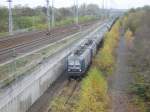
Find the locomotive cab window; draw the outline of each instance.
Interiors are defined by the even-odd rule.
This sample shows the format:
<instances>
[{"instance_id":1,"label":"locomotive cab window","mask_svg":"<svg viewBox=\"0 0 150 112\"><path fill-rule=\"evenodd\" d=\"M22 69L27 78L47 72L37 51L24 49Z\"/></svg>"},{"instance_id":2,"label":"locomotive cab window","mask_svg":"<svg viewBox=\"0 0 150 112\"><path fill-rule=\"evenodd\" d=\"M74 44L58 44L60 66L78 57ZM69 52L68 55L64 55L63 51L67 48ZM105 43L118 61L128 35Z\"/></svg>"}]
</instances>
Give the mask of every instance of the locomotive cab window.
<instances>
[{"instance_id":1,"label":"locomotive cab window","mask_svg":"<svg viewBox=\"0 0 150 112\"><path fill-rule=\"evenodd\" d=\"M80 66L80 61L78 60L69 60L68 63L68 65L75 66Z\"/></svg>"}]
</instances>

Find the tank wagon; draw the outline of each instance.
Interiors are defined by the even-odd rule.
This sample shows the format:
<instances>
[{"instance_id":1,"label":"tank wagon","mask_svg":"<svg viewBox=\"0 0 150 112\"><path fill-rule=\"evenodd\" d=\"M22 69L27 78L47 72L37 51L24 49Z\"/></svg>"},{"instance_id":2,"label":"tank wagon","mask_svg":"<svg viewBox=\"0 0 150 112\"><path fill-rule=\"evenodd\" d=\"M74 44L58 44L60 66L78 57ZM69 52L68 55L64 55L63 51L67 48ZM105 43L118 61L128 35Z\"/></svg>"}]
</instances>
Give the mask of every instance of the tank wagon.
<instances>
[{"instance_id":1,"label":"tank wagon","mask_svg":"<svg viewBox=\"0 0 150 112\"><path fill-rule=\"evenodd\" d=\"M105 33L109 30L110 30L110 29L113 24L115 20L115 19L107 21L100 27L100 28L98 32L92 37L85 38L83 43L79 46L78 46L76 50L75 50L71 53L68 55L66 63L67 67L67 73L69 77L69 78L74 77L82 77L85 72L86 72L88 68L91 63L93 56L96 54L97 50L98 47L102 40Z\"/></svg>"}]
</instances>

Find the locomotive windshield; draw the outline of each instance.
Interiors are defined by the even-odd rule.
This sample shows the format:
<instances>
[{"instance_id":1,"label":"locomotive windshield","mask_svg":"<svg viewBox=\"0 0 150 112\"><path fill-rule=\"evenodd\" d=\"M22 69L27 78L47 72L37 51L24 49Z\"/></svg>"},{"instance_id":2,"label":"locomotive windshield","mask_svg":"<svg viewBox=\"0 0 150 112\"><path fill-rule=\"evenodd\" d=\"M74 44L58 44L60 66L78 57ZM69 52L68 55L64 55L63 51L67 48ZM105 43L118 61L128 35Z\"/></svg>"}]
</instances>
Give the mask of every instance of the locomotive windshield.
<instances>
[{"instance_id":1,"label":"locomotive windshield","mask_svg":"<svg viewBox=\"0 0 150 112\"><path fill-rule=\"evenodd\" d=\"M69 60L68 63L68 65L76 66L80 66L80 61L78 60Z\"/></svg>"},{"instance_id":2,"label":"locomotive windshield","mask_svg":"<svg viewBox=\"0 0 150 112\"><path fill-rule=\"evenodd\" d=\"M81 65L80 60L74 59L70 59L72 60L68 60L68 71L71 72L77 71L81 71Z\"/></svg>"}]
</instances>

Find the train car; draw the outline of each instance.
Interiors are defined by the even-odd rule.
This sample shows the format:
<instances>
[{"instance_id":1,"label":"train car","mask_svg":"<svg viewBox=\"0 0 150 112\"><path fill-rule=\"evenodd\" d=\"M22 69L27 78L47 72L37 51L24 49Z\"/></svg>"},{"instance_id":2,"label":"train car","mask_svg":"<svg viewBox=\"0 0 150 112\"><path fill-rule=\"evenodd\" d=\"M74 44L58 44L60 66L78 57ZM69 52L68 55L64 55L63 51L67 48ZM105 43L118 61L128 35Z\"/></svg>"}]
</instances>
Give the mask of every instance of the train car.
<instances>
[{"instance_id":1,"label":"train car","mask_svg":"<svg viewBox=\"0 0 150 112\"><path fill-rule=\"evenodd\" d=\"M83 75L86 71L92 60L92 58L96 53L97 49L96 42L94 40L90 39L85 39L85 40L80 47L68 56L67 61L67 72L70 78L71 77L78 77Z\"/></svg>"},{"instance_id":2,"label":"train car","mask_svg":"<svg viewBox=\"0 0 150 112\"><path fill-rule=\"evenodd\" d=\"M100 32L98 33L97 34L93 36L93 40L94 40L97 46L98 47L103 38L103 34Z\"/></svg>"},{"instance_id":3,"label":"train car","mask_svg":"<svg viewBox=\"0 0 150 112\"><path fill-rule=\"evenodd\" d=\"M110 30L112 26L114 20L111 20L109 23L109 21L102 25L102 26L95 36L93 37L97 44L98 46L100 44L103 39L104 36L106 32Z\"/></svg>"},{"instance_id":4,"label":"train car","mask_svg":"<svg viewBox=\"0 0 150 112\"><path fill-rule=\"evenodd\" d=\"M91 52L92 58L96 53L97 49L97 45L96 40L92 39L87 39L86 44L85 42L85 46L88 47L86 48L91 50Z\"/></svg>"},{"instance_id":5,"label":"train car","mask_svg":"<svg viewBox=\"0 0 150 112\"><path fill-rule=\"evenodd\" d=\"M87 38L85 40L80 46L67 57L67 62L66 60L67 64L66 63L67 67L67 72L69 77L79 77L83 76L83 75L87 70L92 60L92 57L96 54L97 48L100 43L102 40L105 33L109 30L112 25L114 20L113 20L110 22L107 21L107 22L101 26L100 30L95 34L95 36Z\"/></svg>"},{"instance_id":6,"label":"train car","mask_svg":"<svg viewBox=\"0 0 150 112\"><path fill-rule=\"evenodd\" d=\"M105 23L93 37L92 39L93 39L96 43L98 47L99 45L102 41L105 34L108 30L107 25Z\"/></svg>"},{"instance_id":7,"label":"train car","mask_svg":"<svg viewBox=\"0 0 150 112\"><path fill-rule=\"evenodd\" d=\"M91 62L92 55L91 54L91 50L86 48L84 47L86 46L80 46L79 49L78 49L69 55L67 59L67 72L70 78L71 77L78 77L82 75L86 71L88 67Z\"/></svg>"}]
</instances>

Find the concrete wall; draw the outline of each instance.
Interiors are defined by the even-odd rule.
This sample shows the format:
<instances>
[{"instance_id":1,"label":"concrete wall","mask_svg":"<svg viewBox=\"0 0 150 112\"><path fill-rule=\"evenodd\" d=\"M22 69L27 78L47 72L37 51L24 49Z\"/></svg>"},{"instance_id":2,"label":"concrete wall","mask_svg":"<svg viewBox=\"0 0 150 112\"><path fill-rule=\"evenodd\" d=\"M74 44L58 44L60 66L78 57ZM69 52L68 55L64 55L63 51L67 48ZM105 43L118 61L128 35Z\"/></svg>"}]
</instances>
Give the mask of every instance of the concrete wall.
<instances>
[{"instance_id":1,"label":"concrete wall","mask_svg":"<svg viewBox=\"0 0 150 112\"><path fill-rule=\"evenodd\" d=\"M15 83L6 90L4 95L1 96L0 105L0 112L25 112L39 97L43 94L53 81L55 81L58 76L65 70L65 65L64 67L65 62L66 52L61 52L63 53L58 53L60 54L56 56L51 58L50 60L39 66L38 70L37 70L30 75L20 81Z\"/></svg>"},{"instance_id":2,"label":"concrete wall","mask_svg":"<svg viewBox=\"0 0 150 112\"><path fill-rule=\"evenodd\" d=\"M9 87L2 91L0 89L0 112L24 112L41 96L52 83L53 82L58 78L65 69L65 63L66 57L75 47L76 46L82 43L83 40L80 41L80 42L67 48L63 51L60 52L56 55L52 57L48 60L46 60L33 71L32 74L24 76L22 79L18 79L18 81L14 82ZM94 29L96 30L89 34L89 36L93 37L91 36L98 32L100 30L98 29ZM86 36L85 38L87 38Z\"/></svg>"}]
</instances>

